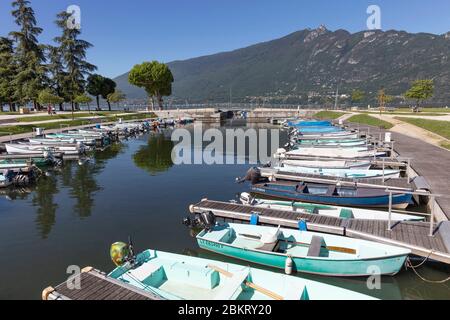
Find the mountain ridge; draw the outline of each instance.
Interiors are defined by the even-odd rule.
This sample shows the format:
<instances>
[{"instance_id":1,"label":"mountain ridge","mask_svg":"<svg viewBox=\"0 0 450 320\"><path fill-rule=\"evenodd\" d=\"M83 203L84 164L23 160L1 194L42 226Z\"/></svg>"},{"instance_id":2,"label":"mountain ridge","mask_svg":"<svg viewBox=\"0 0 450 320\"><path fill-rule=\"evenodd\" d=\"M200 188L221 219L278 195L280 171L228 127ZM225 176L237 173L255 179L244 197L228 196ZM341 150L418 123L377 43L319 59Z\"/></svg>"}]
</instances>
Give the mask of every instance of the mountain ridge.
<instances>
[{"instance_id":1,"label":"mountain ridge","mask_svg":"<svg viewBox=\"0 0 450 320\"><path fill-rule=\"evenodd\" d=\"M342 93L349 93L354 89L361 89L367 92L372 100L379 89L384 86L389 94L400 95L406 91L412 81L419 78L434 78L436 83L436 100L450 101L450 32L440 35L428 33L409 33L405 31L389 30L370 30L351 33L343 29L331 31L324 26L318 28L299 30L277 39L267 41L228 51L168 63L175 77L172 100L183 102L228 102L231 94L234 102L252 102L266 100L275 103L312 103L326 100L339 86ZM145 91L128 84L126 73L116 78L119 88L126 93L129 99L145 99Z\"/></svg>"}]
</instances>

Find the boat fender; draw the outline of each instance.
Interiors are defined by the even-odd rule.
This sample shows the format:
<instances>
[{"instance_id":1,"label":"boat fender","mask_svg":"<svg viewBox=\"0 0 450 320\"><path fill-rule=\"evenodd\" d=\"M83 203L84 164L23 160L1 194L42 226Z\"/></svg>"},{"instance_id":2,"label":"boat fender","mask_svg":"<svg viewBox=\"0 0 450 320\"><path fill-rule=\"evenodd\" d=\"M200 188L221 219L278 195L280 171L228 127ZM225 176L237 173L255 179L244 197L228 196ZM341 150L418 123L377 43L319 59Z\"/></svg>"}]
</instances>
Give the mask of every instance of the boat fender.
<instances>
[{"instance_id":1,"label":"boat fender","mask_svg":"<svg viewBox=\"0 0 450 320\"><path fill-rule=\"evenodd\" d=\"M302 221L301 219L298 223L298 227L300 231L306 231L308 230L307 226L307 222L306 221L302 219Z\"/></svg>"},{"instance_id":2,"label":"boat fender","mask_svg":"<svg viewBox=\"0 0 450 320\"><path fill-rule=\"evenodd\" d=\"M192 203L189 207L189 211L192 215L193 214L195 213L194 206Z\"/></svg>"},{"instance_id":3,"label":"boat fender","mask_svg":"<svg viewBox=\"0 0 450 320\"><path fill-rule=\"evenodd\" d=\"M293 261L291 257L289 255L286 259L285 264L285 272L287 275L291 275L293 272Z\"/></svg>"},{"instance_id":4,"label":"boat fender","mask_svg":"<svg viewBox=\"0 0 450 320\"><path fill-rule=\"evenodd\" d=\"M50 294L52 294L55 290L54 288L50 286L43 290L42 295L42 300L44 301L48 301Z\"/></svg>"}]
</instances>

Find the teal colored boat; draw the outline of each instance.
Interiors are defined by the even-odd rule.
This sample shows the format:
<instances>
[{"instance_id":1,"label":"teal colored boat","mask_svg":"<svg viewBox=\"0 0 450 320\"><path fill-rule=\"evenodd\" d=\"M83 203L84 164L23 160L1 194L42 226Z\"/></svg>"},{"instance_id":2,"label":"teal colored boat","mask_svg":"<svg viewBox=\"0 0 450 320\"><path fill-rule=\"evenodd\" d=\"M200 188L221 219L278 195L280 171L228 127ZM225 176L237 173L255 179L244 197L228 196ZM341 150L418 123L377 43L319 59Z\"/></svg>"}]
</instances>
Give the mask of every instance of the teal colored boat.
<instances>
[{"instance_id":1,"label":"teal colored boat","mask_svg":"<svg viewBox=\"0 0 450 320\"><path fill-rule=\"evenodd\" d=\"M146 250L135 257L132 262L128 262L112 271L108 276L134 286L138 289L146 291L163 300L375 300L372 297L348 290L310 280L233 264L152 250Z\"/></svg>"},{"instance_id":2,"label":"teal colored boat","mask_svg":"<svg viewBox=\"0 0 450 320\"><path fill-rule=\"evenodd\" d=\"M407 257L411 252L410 250L378 243L332 235L302 231L260 226L237 224L223 224L212 227L210 231L204 230L197 236L198 243L201 248L227 256L279 269L286 269L292 263L292 271L327 276L348 277L369 276L374 274L387 275L395 275L403 266Z\"/></svg>"},{"instance_id":3,"label":"teal colored boat","mask_svg":"<svg viewBox=\"0 0 450 320\"><path fill-rule=\"evenodd\" d=\"M37 158L25 159L8 159L0 160L0 168L12 168L10 167L19 168L24 168L28 167L30 163L39 167L44 167L48 166L52 164L52 160L51 159L42 157L43 158L35 157Z\"/></svg>"}]
</instances>

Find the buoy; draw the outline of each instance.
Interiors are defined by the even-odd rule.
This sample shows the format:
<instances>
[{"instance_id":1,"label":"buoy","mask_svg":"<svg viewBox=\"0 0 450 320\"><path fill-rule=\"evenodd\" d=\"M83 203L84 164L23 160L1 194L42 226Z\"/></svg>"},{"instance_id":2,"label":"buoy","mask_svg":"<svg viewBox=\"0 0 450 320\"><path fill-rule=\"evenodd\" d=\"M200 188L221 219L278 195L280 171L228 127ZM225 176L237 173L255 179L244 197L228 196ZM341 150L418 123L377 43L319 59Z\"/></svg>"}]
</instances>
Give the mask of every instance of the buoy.
<instances>
[{"instance_id":1,"label":"buoy","mask_svg":"<svg viewBox=\"0 0 450 320\"><path fill-rule=\"evenodd\" d=\"M293 261L291 257L289 255L286 259L285 266L285 272L287 275L291 275L293 271Z\"/></svg>"}]
</instances>

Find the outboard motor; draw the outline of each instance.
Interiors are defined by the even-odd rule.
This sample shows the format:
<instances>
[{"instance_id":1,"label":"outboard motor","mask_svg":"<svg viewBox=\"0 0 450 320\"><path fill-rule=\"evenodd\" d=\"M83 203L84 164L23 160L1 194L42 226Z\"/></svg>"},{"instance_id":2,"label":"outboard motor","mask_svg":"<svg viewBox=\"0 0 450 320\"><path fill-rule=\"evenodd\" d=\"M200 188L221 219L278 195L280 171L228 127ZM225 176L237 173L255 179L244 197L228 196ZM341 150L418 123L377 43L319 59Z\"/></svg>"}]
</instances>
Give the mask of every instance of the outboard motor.
<instances>
[{"instance_id":1,"label":"outboard motor","mask_svg":"<svg viewBox=\"0 0 450 320\"><path fill-rule=\"evenodd\" d=\"M286 154L287 150L285 149L278 149L276 153L274 154L274 158L277 159L282 159L286 157Z\"/></svg>"},{"instance_id":2,"label":"outboard motor","mask_svg":"<svg viewBox=\"0 0 450 320\"><path fill-rule=\"evenodd\" d=\"M205 229L208 231L212 230L216 224L216 218L213 212L209 211L210 212L204 212L192 219L189 217L184 218L182 222L185 226L192 228L197 228L197 227Z\"/></svg>"},{"instance_id":3,"label":"outboard motor","mask_svg":"<svg viewBox=\"0 0 450 320\"><path fill-rule=\"evenodd\" d=\"M251 194L244 192L240 194L240 202L245 205L254 205L256 204L256 200L251 196Z\"/></svg>"},{"instance_id":4,"label":"outboard motor","mask_svg":"<svg viewBox=\"0 0 450 320\"><path fill-rule=\"evenodd\" d=\"M258 183L262 181L261 172L259 168L255 167L254 167L249 170L244 178L238 178L237 181L239 183L243 183L246 181L250 181L253 185Z\"/></svg>"},{"instance_id":5,"label":"outboard motor","mask_svg":"<svg viewBox=\"0 0 450 320\"><path fill-rule=\"evenodd\" d=\"M116 266L118 267L122 266L127 263L134 264L135 260L134 247L130 236L129 238L129 242L128 244L123 242L117 242L111 245L110 251L110 255L111 259Z\"/></svg>"},{"instance_id":6,"label":"outboard motor","mask_svg":"<svg viewBox=\"0 0 450 320\"><path fill-rule=\"evenodd\" d=\"M208 231L212 230L212 228L214 228L216 224L216 218L212 211L208 211L210 212L204 212L201 214L200 215L200 221L205 229Z\"/></svg>"}]
</instances>

